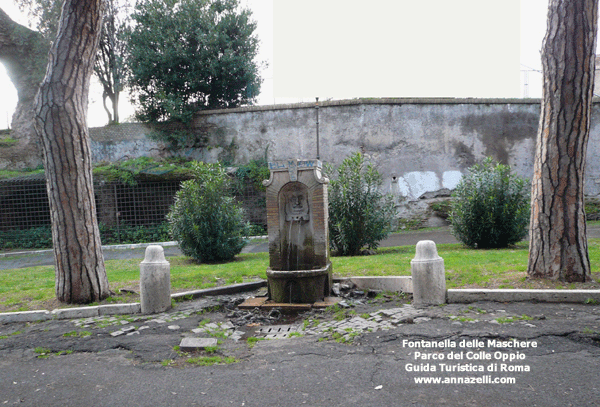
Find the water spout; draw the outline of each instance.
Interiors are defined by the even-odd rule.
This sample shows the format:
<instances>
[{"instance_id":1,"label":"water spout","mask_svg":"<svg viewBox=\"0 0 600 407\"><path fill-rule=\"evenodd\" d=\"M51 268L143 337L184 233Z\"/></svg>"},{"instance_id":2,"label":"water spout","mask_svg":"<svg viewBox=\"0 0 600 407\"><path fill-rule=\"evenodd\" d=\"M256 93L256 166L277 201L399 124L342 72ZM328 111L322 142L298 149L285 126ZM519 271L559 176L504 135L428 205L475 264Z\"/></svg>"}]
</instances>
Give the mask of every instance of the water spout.
<instances>
[{"instance_id":1,"label":"water spout","mask_svg":"<svg viewBox=\"0 0 600 407\"><path fill-rule=\"evenodd\" d=\"M289 222L288 237L287 239L288 243L287 247L286 264L286 269L289 270L293 270L292 265L292 253L293 249L292 234L293 224L293 220Z\"/></svg>"},{"instance_id":2,"label":"water spout","mask_svg":"<svg viewBox=\"0 0 600 407\"><path fill-rule=\"evenodd\" d=\"M301 249L300 251L301 246L300 239L301 235L301 231L300 222L302 221L298 221L298 230L296 242L296 270L300 270L300 255Z\"/></svg>"},{"instance_id":3,"label":"water spout","mask_svg":"<svg viewBox=\"0 0 600 407\"><path fill-rule=\"evenodd\" d=\"M327 210L326 189L328 180L320 175L321 163L315 160L287 160L269 163L271 178L264 183L267 188L267 201L269 237L270 248L278 248L270 252L270 267L267 272L269 288L269 297L276 302L295 303L312 303L328 295L331 282L331 268L327 252L327 224L325 215Z\"/></svg>"}]
</instances>

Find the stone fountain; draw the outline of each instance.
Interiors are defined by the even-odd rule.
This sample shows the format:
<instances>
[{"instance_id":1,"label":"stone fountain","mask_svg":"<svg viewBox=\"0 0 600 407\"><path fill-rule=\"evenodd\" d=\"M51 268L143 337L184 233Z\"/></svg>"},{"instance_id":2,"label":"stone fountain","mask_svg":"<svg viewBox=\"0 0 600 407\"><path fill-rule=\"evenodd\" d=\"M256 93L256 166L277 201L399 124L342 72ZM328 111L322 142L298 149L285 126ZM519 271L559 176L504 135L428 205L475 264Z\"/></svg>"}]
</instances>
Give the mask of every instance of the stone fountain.
<instances>
[{"instance_id":1,"label":"stone fountain","mask_svg":"<svg viewBox=\"0 0 600 407\"><path fill-rule=\"evenodd\" d=\"M269 244L270 265L267 271L269 299L276 303L310 304L322 300L330 294L332 273L329 257L327 184L329 180L321 174L322 164L319 160L307 160L291 159L269 163L270 179L262 182L266 187L267 221Z\"/></svg>"}]
</instances>

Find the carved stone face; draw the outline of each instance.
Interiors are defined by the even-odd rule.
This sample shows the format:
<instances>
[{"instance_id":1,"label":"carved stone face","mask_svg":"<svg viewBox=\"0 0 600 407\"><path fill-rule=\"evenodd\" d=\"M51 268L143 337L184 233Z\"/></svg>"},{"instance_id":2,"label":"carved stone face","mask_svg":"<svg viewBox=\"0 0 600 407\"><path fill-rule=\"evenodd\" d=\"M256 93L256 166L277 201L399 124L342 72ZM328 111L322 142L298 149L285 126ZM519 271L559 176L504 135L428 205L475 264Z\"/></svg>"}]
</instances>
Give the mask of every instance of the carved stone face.
<instances>
[{"instance_id":1,"label":"carved stone face","mask_svg":"<svg viewBox=\"0 0 600 407\"><path fill-rule=\"evenodd\" d=\"M309 212L308 197L306 192L302 191L290 191L285 194L286 203L285 208L286 217L286 221L297 221L302 220L309 221Z\"/></svg>"}]
</instances>

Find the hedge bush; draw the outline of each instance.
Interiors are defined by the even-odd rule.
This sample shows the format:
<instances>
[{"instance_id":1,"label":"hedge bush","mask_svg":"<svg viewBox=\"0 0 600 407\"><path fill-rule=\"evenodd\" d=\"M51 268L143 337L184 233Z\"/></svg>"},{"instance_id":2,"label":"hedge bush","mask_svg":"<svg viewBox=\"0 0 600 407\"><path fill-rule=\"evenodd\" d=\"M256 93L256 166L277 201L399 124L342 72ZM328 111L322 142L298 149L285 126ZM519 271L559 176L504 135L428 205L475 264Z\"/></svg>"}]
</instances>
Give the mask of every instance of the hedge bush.
<instances>
[{"instance_id":1,"label":"hedge bush","mask_svg":"<svg viewBox=\"0 0 600 407\"><path fill-rule=\"evenodd\" d=\"M231 194L230 181L223 167L219 164L212 164L197 162L192 164L193 179L183 182L181 189L176 193L175 202L167 216L173 238L178 241L181 249L184 254L198 261L221 261L230 260L236 255L240 253L246 242L249 231L248 223L244 222L243 211Z\"/></svg>"},{"instance_id":2,"label":"hedge bush","mask_svg":"<svg viewBox=\"0 0 600 407\"><path fill-rule=\"evenodd\" d=\"M339 255L358 255L363 248L376 249L380 241L386 238L391 230L391 226L395 213L395 208L391 196L384 196L379 190L382 184L382 177L376 169L370 164L365 162L364 158L361 153L356 153L344 160L337 170L327 169L334 174L329 186L329 222L330 244Z\"/></svg>"},{"instance_id":3,"label":"hedge bush","mask_svg":"<svg viewBox=\"0 0 600 407\"><path fill-rule=\"evenodd\" d=\"M33 228L21 230L0 231L0 249L35 249L52 248L52 235L50 226L41 226Z\"/></svg>"},{"instance_id":4,"label":"hedge bush","mask_svg":"<svg viewBox=\"0 0 600 407\"><path fill-rule=\"evenodd\" d=\"M118 227L114 226L110 227L101 223L99 225L102 245L121 244L146 243L169 241L171 239L167 222L149 226L135 226L124 224ZM33 228L20 230L0 231L0 249L35 249L52 248L53 245L50 225Z\"/></svg>"},{"instance_id":5,"label":"hedge bush","mask_svg":"<svg viewBox=\"0 0 600 407\"><path fill-rule=\"evenodd\" d=\"M459 240L469 247L478 248L503 248L520 241L526 236L529 222L530 208L529 182L519 176L512 174L509 165L495 164L491 158L487 158L482 164L478 164L470 168L465 176L461 180L453 194L452 212L450 217L453 233Z\"/></svg>"},{"instance_id":6,"label":"hedge bush","mask_svg":"<svg viewBox=\"0 0 600 407\"><path fill-rule=\"evenodd\" d=\"M171 240L169 228L169 224L166 222L155 225L141 226L142 225L135 226L127 224L123 224L118 227L114 226L107 226L101 223L99 225L102 244L105 245L118 244L163 242Z\"/></svg>"}]
</instances>

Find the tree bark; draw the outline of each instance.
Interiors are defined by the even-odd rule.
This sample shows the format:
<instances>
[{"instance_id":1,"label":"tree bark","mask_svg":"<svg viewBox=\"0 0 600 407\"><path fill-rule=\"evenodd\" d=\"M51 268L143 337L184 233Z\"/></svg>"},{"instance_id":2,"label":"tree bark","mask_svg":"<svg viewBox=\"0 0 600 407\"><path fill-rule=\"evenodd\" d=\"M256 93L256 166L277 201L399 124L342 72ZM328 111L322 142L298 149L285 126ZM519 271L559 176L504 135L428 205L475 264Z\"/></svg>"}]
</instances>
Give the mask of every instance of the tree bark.
<instances>
[{"instance_id":1,"label":"tree bark","mask_svg":"<svg viewBox=\"0 0 600 407\"><path fill-rule=\"evenodd\" d=\"M0 168L13 168L35 167L42 163L38 143L38 139L34 127L34 100L44 75L48 60L48 51L50 44L41 34L15 22L0 8L0 60L4 65L11 80L18 92L18 103L11 122L11 137L18 141L16 146L1 149Z\"/></svg>"},{"instance_id":2,"label":"tree bark","mask_svg":"<svg viewBox=\"0 0 600 407\"><path fill-rule=\"evenodd\" d=\"M108 117L108 124L113 124L113 118L112 114L107 105L106 101L109 96L106 91L104 91L102 97L103 103L103 107Z\"/></svg>"},{"instance_id":3,"label":"tree bark","mask_svg":"<svg viewBox=\"0 0 600 407\"><path fill-rule=\"evenodd\" d=\"M96 207L94 197L90 143L87 124L88 91L100 34L104 0L66 0L63 7L57 38L50 50L49 64L36 101L36 129L42 141L43 153L51 215L56 271L56 296L61 301L71 303L86 303L100 300L109 296L109 291L96 216Z\"/></svg>"},{"instance_id":4,"label":"tree bark","mask_svg":"<svg viewBox=\"0 0 600 407\"><path fill-rule=\"evenodd\" d=\"M118 102L119 96L122 89L123 69L122 56L124 52L124 41L119 38L119 31L122 27L123 23L119 24L117 22L119 12L116 0L107 0L107 11L104 19L102 32L94 70L103 88L103 105L108 117L108 124L119 124ZM112 106L112 113L108 108L106 104L106 98L110 99Z\"/></svg>"},{"instance_id":5,"label":"tree bark","mask_svg":"<svg viewBox=\"0 0 600 407\"><path fill-rule=\"evenodd\" d=\"M542 52L542 61L544 82L540 121L537 139L532 186L532 194L528 272L529 277L547 278L570 282L585 282L591 278L587 244L584 205L584 176L587 146L589 136L595 60L598 0L550 0L547 31L544 40Z\"/></svg>"},{"instance_id":6,"label":"tree bark","mask_svg":"<svg viewBox=\"0 0 600 407\"><path fill-rule=\"evenodd\" d=\"M118 112L119 106L119 92L116 92L113 98L111 99L113 108L114 119L114 123L120 123L119 110Z\"/></svg>"}]
</instances>

